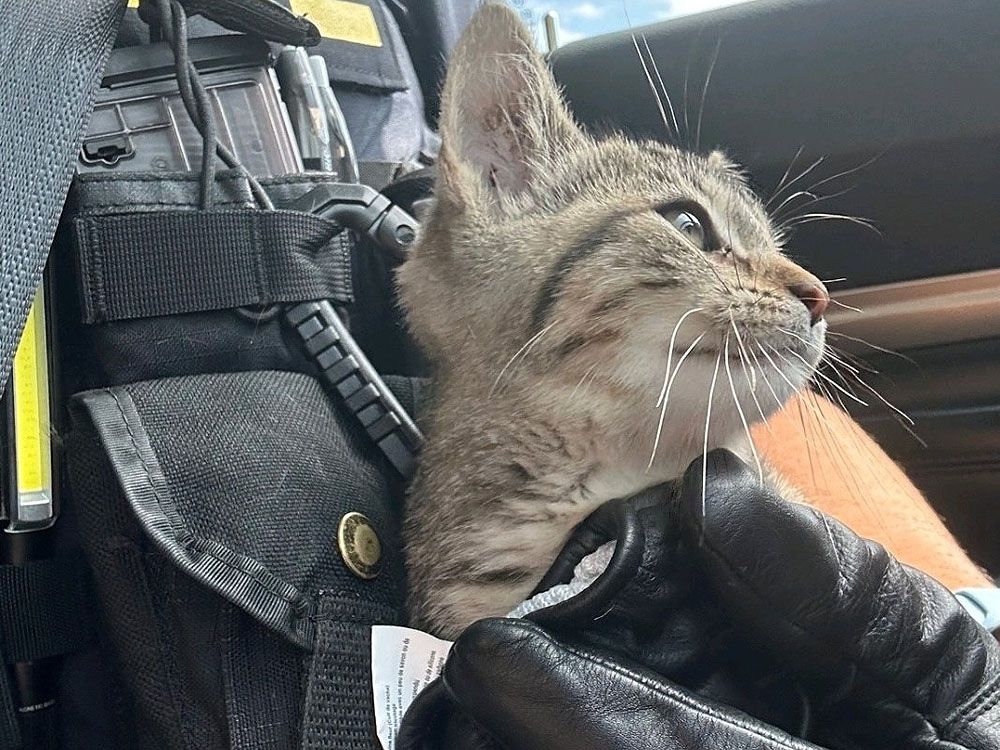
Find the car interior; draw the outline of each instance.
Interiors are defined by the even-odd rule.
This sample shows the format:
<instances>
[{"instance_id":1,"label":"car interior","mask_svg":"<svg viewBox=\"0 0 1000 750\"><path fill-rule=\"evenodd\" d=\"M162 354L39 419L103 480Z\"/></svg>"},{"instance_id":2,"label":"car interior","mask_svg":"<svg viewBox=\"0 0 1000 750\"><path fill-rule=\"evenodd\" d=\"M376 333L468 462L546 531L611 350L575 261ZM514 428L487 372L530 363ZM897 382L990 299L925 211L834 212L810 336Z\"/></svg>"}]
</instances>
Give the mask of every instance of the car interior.
<instances>
[{"instance_id":1,"label":"car interior","mask_svg":"<svg viewBox=\"0 0 1000 750\"><path fill-rule=\"evenodd\" d=\"M762 196L808 170L773 206L810 185L820 200L797 213L842 214L855 219L804 221L792 229L788 251L828 283L834 302L829 312L831 342L877 372L863 374L887 401L913 419L913 427L879 398L859 387L864 406L843 395L844 405L915 481L978 563L1000 572L998 492L1000 488L1000 215L995 207L1000 204L1000 85L994 52L1000 42L1000 7L991 2L925 3L830 0L806 3L760 0L567 44L550 58L577 116L595 130L618 129L638 136L665 138L664 122L632 39L646 53L653 83L668 90L682 135L703 148L720 146L746 168ZM786 209L811 200L799 195Z\"/></svg>"},{"instance_id":2,"label":"car interior","mask_svg":"<svg viewBox=\"0 0 1000 750\"><path fill-rule=\"evenodd\" d=\"M402 511L424 437L420 418L432 370L404 320L395 277L433 200L441 93L449 55L480 2L465 0L69 0L44 19L27 0L0 0L0 58L18 73L0 82L0 150L13 157L0 173L0 384L14 368L0 408L0 605L0 661L0 750L80 748L311 750L392 747L408 703L378 705L395 723L373 718L373 627L408 629ZM783 233L787 255L827 286L830 361L820 366L818 385L901 466L978 567L1000 583L1000 83L1000 4L994 0L706 0L712 9L681 0L505 0L531 27L576 119L592 134L618 132L705 152L718 148L740 165ZM435 641L414 682L441 699L447 641ZM401 691L409 637L401 634L401 661L381 665ZM606 514L588 539L607 548L615 538ZM573 579L576 561L545 577L554 588ZM809 718L809 698L796 694L780 706ZM572 25L587 17L611 23L585 35ZM739 630L720 617L706 641ZM557 4L572 32L559 36Z\"/></svg>"}]
</instances>

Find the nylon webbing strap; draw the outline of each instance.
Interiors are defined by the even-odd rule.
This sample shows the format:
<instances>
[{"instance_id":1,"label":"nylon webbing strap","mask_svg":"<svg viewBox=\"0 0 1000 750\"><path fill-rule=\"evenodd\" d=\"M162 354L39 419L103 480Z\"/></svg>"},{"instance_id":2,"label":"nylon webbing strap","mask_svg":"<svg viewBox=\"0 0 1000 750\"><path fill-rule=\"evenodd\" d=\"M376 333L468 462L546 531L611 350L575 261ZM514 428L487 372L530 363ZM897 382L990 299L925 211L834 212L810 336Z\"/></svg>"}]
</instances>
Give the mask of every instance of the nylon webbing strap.
<instances>
[{"instance_id":1,"label":"nylon webbing strap","mask_svg":"<svg viewBox=\"0 0 1000 750\"><path fill-rule=\"evenodd\" d=\"M0 394L3 390L12 356L42 276L42 271L72 177L74 160L79 150L104 64L126 5L120 0L72 0L42 5L35 0L4 0L0 14L0 138L0 152L4 158L0 183Z\"/></svg>"},{"instance_id":2,"label":"nylon webbing strap","mask_svg":"<svg viewBox=\"0 0 1000 750\"><path fill-rule=\"evenodd\" d=\"M313 657L310 664L303 721L302 750L371 750L376 746L371 671L371 623L398 623L396 614L391 608L340 602L325 597L320 600Z\"/></svg>"},{"instance_id":3,"label":"nylon webbing strap","mask_svg":"<svg viewBox=\"0 0 1000 750\"><path fill-rule=\"evenodd\" d=\"M0 646L6 663L31 661L72 653L85 647L95 636L94 606L84 561L76 556L35 561L19 565L0 566Z\"/></svg>"},{"instance_id":4,"label":"nylon webbing strap","mask_svg":"<svg viewBox=\"0 0 1000 750\"><path fill-rule=\"evenodd\" d=\"M80 261L79 280L84 322L92 323L317 299L332 299L345 304L352 301L349 233L326 219L290 211L223 210L206 212L171 211L83 217L75 220L74 231Z\"/></svg>"}]
</instances>

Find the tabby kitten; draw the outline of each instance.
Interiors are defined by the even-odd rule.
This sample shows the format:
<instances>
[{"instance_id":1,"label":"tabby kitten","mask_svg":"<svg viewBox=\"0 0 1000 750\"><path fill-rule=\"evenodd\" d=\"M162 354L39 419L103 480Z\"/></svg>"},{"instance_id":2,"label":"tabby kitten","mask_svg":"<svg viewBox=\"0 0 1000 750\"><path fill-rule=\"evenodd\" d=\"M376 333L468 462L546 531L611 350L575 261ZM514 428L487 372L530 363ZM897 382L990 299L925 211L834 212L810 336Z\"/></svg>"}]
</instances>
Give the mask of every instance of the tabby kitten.
<instances>
[{"instance_id":1,"label":"tabby kitten","mask_svg":"<svg viewBox=\"0 0 1000 750\"><path fill-rule=\"evenodd\" d=\"M435 364L435 391L425 417L427 440L407 504L404 529L413 625L451 637L476 618L505 614L531 592L577 524L604 502L680 476L695 456L721 445L751 460L747 425L772 413L811 376L824 344L827 292L819 280L783 256L775 227L738 170L719 152L698 156L658 142L634 142L618 135L597 141L576 126L526 28L508 7L491 3L478 12L453 55L443 93L441 122L442 146L435 203L418 245L398 274L401 296L412 332Z\"/></svg>"}]
</instances>

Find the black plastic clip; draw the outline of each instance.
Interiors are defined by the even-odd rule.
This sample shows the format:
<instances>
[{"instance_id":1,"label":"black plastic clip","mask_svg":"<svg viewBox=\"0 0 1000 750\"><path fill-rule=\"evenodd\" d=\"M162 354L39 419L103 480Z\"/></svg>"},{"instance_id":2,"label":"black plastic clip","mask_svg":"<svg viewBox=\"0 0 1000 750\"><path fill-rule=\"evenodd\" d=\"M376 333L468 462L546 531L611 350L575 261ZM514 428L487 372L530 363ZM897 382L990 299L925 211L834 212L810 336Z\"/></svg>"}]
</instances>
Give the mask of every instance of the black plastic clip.
<instances>
[{"instance_id":1,"label":"black plastic clip","mask_svg":"<svg viewBox=\"0 0 1000 750\"><path fill-rule=\"evenodd\" d=\"M385 196L367 185L350 183L333 183L319 186L282 207L289 209L313 214L334 221L359 233L367 234L381 247L389 251L398 260L405 258L407 251L415 241L418 224L415 219Z\"/></svg>"},{"instance_id":2,"label":"black plastic clip","mask_svg":"<svg viewBox=\"0 0 1000 750\"><path fill-rule=\"evenodd\" d=\"M286 319L301 339L307 353L320 370L323 379L331 389L337 392L343 402L362 424L369 435L400 474L408 479L413 471L416 454L423 443L423 435L356 343L331 303L323 301L301 303L286 312Z\"/></svg>"}]
</instances>

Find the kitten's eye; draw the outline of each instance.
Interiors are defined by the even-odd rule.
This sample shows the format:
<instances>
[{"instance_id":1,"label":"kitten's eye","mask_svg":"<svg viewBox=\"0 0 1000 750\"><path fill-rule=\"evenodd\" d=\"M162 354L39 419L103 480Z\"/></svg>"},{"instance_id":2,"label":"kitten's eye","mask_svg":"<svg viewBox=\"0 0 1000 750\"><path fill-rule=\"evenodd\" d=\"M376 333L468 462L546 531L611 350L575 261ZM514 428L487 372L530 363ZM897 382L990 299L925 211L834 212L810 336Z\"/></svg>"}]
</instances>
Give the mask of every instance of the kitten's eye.
<instances>
[{"instance_id":1,"label":"kitten's eye","mask_svg":"<svg viewBox=\"0 0 1000 750\"><path fill-rule=\"evenodd\" d=\"M682 233L694 244L703 250L707 250L706 237L706 231L699 219L690 212L681 210L670 210L662 213L663 217Z\"/></svg>"}]
</instances>

